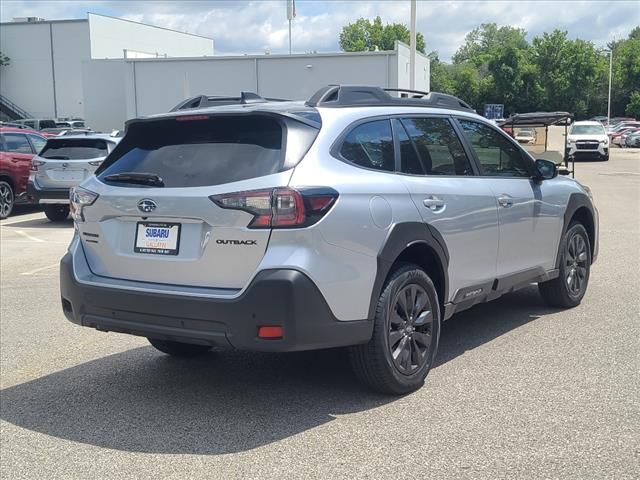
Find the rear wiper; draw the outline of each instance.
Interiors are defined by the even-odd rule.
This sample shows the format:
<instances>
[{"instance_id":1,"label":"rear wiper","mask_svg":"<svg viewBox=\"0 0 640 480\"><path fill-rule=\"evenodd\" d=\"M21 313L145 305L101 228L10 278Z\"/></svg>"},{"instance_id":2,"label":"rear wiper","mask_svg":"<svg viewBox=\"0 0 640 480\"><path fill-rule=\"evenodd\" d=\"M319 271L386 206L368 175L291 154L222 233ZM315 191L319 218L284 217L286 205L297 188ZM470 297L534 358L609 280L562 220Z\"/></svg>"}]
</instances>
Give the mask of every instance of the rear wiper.
<instances>
[{"instance_id":1,"label":"rear wiper","mask_svg":"<svg viewBox=\"0 0 640 480\"><path fill-rule=\"evenodd\" d=\"M48 159L65 160L69 160L69 157L67 156L57 156L53 155L55 156L43 157L44 158Z\"/></svg>"},{"instance_id":2,"label":"rear wiper","mask_svg":"<svg viewBox=\"0 0 640 480\"><path fill-rule=\"evenodd\" d=\"M117 182L143 185L157 187L164 187L164 183L161 177L155 174L140 172L123 172L121 173L111 174L104 177L104 180L111 182Z\"/></svg>"}]
</instances>

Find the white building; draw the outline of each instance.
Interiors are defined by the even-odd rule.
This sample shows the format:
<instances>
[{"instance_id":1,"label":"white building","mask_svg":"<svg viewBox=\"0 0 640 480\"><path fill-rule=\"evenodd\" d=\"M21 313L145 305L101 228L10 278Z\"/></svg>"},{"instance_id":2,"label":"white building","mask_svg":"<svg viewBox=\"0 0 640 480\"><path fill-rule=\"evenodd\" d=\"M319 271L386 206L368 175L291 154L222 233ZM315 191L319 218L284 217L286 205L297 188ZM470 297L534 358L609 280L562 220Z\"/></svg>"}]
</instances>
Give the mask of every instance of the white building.
<instances>
[{"instance_id":1,"label":"white building","mask_svg":"<svg viewBox=\"0 0 640 480\"><path fill-rule=\"evenodd\" d=\"M0 67L0 93L5 101L2 111L15 107L34 118L85 117L84 96L85 86L82 79L83 64L94 59L161 57L195 57L210 56L214 54L214 44L212 39L102 15L89 14L87 19L51 21L44 21L38 18L18 19L23 21L0 23L0 51L10 58L10 65Z\"/></svg>"},{"instance_id":2,"label":"white building","mask_svg":"<svg viewBox=\"0 0 640 480\"><path fill-rule=\"evenodd\" d=\"M238 96L241 91L253 91L263 96L299 100L308 98L319 88L328 84L363 84L394 88L410 88L409 46L397 41L393 51L346 53L241 56L214 56L214 43L212 39L106 16L90 14L86 20L45 21L35 18L0 24L0 50L11 59L10 65L0 68L0 105L2 111L36 118L81 117L95 130L106 131L122 128L127 119L167 111L184 99L198 95ZM430 62L426 56L417 54L415 89L429 91Z\"/></svg>"},{"instance_id":3,"label":"white building","mask_svg":"<svg viewBox=\"0 0 640 480\"><path fill-rule=\"evenodd\" d=\"M350 84L373 85L391 88L410 88L409 46L397 41L394 51L345 53L243 56L236 57L176 58L97 60L85 63L83 69L85 119L95 130L121 129L126 119L168 111L182 100L198 95L239 96L241 91L250 91L266 97L300 100L309 98L320 87L330 84ZM415 90L429 91L430 75L429 60L425 55L417 54Z\"/></svg>"}]
</instances>

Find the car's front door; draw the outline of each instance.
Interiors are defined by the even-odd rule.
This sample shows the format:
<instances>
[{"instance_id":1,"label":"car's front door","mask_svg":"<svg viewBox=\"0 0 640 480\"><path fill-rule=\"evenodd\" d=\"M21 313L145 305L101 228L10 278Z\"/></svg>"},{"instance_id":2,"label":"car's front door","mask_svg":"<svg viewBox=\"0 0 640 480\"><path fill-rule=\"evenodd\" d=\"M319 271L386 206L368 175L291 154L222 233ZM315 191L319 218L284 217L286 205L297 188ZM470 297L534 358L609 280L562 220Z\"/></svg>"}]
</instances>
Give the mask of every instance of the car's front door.
<instances>
[{"instance_id":1,"label":"car's front door","mask_svg":"<svg viewBox=\"0 0 640 480\"><path fill-rule=\"evenodd\" d=\"M478 177L449 118L444 116L434 117L417 116L393 119L394 130L400 155L400 167L401 177L424 221L439 232L447 247L449 255L449 300L462 301L487 292L496 276L496 266L499 233L497 209L493 192L486 182Z\"/></svg>"},{"instance_id":2,"label":"car's front door","mask_svg":"<svg viewBox=\"0 0 640 480\"><path fill-rule=\"evenodd\" d=\"M534 162L514 142L496 128L474 120L458 118L459 123L474 152L480 171L480 175L493 191L499 214L500 236L497 272L499 278L522 272L544 269L549 270L553 268L563 219L563 207L561 198L553 195L553 185L533 180Z\"/></svg>"}]
</instances>

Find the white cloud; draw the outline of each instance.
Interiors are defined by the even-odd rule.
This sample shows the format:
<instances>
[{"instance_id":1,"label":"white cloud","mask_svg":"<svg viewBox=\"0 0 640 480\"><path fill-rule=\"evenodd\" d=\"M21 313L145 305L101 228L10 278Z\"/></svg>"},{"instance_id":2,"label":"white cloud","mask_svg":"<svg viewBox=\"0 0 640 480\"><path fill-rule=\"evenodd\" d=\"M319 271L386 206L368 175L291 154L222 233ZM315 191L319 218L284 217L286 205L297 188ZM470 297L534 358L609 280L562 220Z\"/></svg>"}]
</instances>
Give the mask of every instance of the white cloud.
<instances>
[{"instance_id":1,"label":"white cloud","mask_svg":"<svg viewBox=\"0 0 640 480\"><path fill-rule=\"evenodd\" d=\"M214 38L217 54L262 53L266 50L276 53L286 53L288 49L288 26L285 13L285 1L89 1L83 2L2 0L2 21L8 21L14 16L41 16L49 19L84 17L87 11L112 15ZM572 38L584 38L602 46L612 39L624 37L640 20L636 1L601 2L597 1L525 1L418 1L418 28L425 36L428 50L438 50L442 59L448 59L463 41L466 33L480 24L491 22L525 28L531 37L556 28L567 30ZM362 16L369 18L380 15L385 23L399 22L408 24L410 7L409 0L387 1L305 1L297 0L297 15L293 23L293 44L295 52L316 51L337 51L339 34L343 26Z\"/></svg>"}]
</instances>

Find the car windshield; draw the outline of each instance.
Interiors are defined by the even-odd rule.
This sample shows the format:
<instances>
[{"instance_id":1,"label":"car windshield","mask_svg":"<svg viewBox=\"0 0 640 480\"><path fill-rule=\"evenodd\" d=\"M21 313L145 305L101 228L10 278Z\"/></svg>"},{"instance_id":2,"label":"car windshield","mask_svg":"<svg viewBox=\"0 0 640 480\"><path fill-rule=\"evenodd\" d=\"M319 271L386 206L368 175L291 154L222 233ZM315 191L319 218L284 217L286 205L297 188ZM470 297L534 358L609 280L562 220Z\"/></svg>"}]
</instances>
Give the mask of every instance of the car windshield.
<instances>
[{"instance_id":1,"label":"car windshield","mask_svg":"<svg viewBox=\"0 0 640 480\"><path fill-rule=\"evenodd\" d=\"M577 135L593 134L598 135L604 135L605 133L603 126L599 125L574 125L570 134Z\"/></svg>"}]
</instances>

